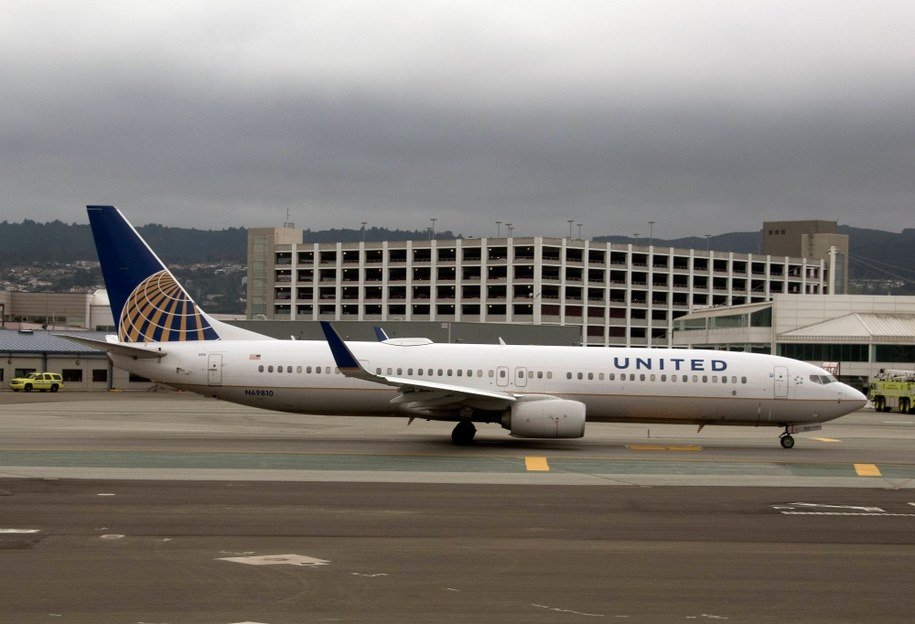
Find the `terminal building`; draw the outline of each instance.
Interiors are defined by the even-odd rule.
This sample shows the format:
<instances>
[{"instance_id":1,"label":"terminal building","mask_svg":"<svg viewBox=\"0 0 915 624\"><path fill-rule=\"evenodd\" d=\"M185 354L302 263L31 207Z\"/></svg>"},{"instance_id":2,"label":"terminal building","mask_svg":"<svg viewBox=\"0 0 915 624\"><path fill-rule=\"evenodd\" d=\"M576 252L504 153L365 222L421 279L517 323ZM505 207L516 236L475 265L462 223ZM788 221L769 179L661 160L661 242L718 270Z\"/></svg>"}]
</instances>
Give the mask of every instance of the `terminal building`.
<instances>
[{"instance_id":1,"label":"terminal building","mask_svg":"<svg viewBox=\"0 0 915 624\"><path fill-rule=\"evenodd\" d=\"M900 369L915 370L915 296L828 295L802 295L779 294L767 302L714 309L697 310L677 319L672 340L673 346L772 353L821 365L846 381L854 383L871 377L881 369Z\"/></svg>"},{"instance_id":2,"label":"terminal building","mask_svg":"<svg viewBox=\"0 0 915 624\"><path fill-rule=\"evenodd\" d=\"M837 252L810 258L780 254L753 254L598 242L569 238L498 238L337 243L303 243L302 231L287 227L248 230L248 319L312 321L322 320L388 322L489 323L576 327L580 345L670 346L675 320L697 309L763 303L780 294L822 295L844 290L844 283L837 284Z\"/></svg>"}]
</instances>

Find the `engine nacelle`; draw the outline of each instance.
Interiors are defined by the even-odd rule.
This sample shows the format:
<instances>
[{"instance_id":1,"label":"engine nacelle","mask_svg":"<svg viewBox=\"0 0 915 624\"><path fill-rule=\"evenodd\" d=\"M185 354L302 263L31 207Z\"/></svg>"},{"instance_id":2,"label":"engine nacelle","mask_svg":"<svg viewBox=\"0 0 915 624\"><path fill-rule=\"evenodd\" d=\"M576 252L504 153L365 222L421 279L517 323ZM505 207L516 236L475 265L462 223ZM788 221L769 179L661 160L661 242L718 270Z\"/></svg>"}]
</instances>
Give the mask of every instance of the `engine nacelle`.
<instances>
[{"instance_id":1,"label":"engine nacelle","mask_svg":"<svg viewBox=\"0 0 915 624\"><path fill-rule=\"evenodd\" d=\"M503 428L510 430L510 436L526 438L581 438L584 434L586 415L586 408L583 403L566 399L525 397L513 404L502 420Z\"/></svg>"}]
</instances>

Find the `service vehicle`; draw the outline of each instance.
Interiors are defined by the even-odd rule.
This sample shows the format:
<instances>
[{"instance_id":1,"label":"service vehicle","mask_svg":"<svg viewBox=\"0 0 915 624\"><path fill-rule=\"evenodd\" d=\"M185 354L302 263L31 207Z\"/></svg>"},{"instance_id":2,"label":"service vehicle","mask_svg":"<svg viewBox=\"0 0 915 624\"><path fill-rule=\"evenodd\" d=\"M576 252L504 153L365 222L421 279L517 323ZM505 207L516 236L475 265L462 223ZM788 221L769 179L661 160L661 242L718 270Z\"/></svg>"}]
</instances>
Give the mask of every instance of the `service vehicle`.
<instances>
[{"instance_id":1,"label":"service vehicle","mask_svg":"<svg viewBox=\"0 0 915 624\"><path fill-rule=\"evenodd\" d=\"M25 377L19 377L13 378L10 382L10 388L14 391L22 390L28 392L35 390L43 392L47 391L56 392L63 388L62 376L58 373L44 372L34 372Z\"/></svg>"},{"instance_id":2,"label":"service vehicle","mask_svg":"<svg viewBox=\"0 0 915 624\"><path fill-rule=\"evenodd\" d=\"M873 377L869 385L868 398L873 404L875 411L887 412L897 409L902 413L915 414L915 371L909 370L887 369L882 369Z\"/></svg>"}]
</instances>

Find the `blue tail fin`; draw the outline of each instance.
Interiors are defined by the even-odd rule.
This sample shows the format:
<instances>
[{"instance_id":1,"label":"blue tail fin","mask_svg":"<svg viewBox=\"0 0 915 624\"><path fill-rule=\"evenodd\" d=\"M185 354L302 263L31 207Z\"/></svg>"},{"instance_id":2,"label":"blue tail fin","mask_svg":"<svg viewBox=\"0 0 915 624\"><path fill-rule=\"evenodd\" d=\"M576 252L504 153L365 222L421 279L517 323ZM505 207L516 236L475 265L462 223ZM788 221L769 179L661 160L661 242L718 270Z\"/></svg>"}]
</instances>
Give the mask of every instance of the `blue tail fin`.
<instances>
[{"instance_id":1,"label":"blue tail fin","mask_svg":"<svg viewBox=\"0 0 915 624\"><path fill-rule=\"evenodd\" d=\"M202 312L170 272L118 209L112 206L88 206L87 209L100 263L119 337L123 342L152 342L214 340L219 339L212 320Z\"/></svg>"}]
</instances>

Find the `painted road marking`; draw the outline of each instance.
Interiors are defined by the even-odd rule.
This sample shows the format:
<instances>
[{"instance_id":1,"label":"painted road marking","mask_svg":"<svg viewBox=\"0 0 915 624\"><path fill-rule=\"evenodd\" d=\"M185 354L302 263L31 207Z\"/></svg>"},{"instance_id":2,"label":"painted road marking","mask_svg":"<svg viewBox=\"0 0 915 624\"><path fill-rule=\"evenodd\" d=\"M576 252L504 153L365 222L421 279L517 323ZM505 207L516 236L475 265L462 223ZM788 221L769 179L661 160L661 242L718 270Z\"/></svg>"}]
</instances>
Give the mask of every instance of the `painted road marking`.
<instances>
[{"instance_id":1,"label":"painted road marking","mask_svg":"<svg viewBox=\"0 0 915 624\"><path fill-rule=\"evenodd\" d=\"M292 565L308 567L313 567L329 565L330 561L320 559L308 556L293 554L283 554L279 555L267 555L259 556L239 557L217 558L217 560L221 560L250 565Z\"/></svg>"},{"instance_id":2,"label":"painted road marking","mask_svg":"<svg viewBox=\"0 0 915 624\"><path fill-rule=\"evenodd\" d=\"M878 477L882 476L882 475L878 467L874 464L854 464L855 470L858 476L867 477Z\"/></svg>"},{"instance_id":3,"label":"painted road marking","mask_svg":"<svg viewBox=\"0 0 915 624\"><path fill-rule=\"evenodd\" d=\"M827 443L841 443L841 440L837 439L821 437L814 437L813 440L819 441Z\"/></svg>"},{"instance_id":4,"label":"painted road marking","mask_svg":"<svg viewBox=\"0 0 915 624\"><path fill-rule=\"evenodd\" d=\"M915 518L915 513L909 513L889 512L880 507L870 506L836 505L798 502L779 505L773 505L772 508L784 515L825 516L856 516L879 517L906 517Z\"/></svg>"},{"instance_id":5,"label":"painted road marking","mask_svg":"<svg viewBox=\"0 0 915 624\"><path fill-rule=\"evenodd\" d=\"M37 529L30 529L0 528L0 534L35 534L41 531Z\"/></svg>"},{"instance_id":6,"label":"painted road marking","mask_svg":"<svg viewBox=\"0 0 915 624\"><path fill-rule=\"evenodd\" d=\"M525 456L525 467L527 471L537 471L548 472L550 469L546 457L530 456Z\"/></svg>"},{"instance_id":7,"label":"painted road marking","mask_svg":"<svg viewBox=\"0 0 915 624\"><path fill-rule=\"evenodd\" d=\"M640 451L701 451L703 447L696 445L666 445L644 444L631 444L627 447L631 450Z\"/></svg>"}]
</instances>

